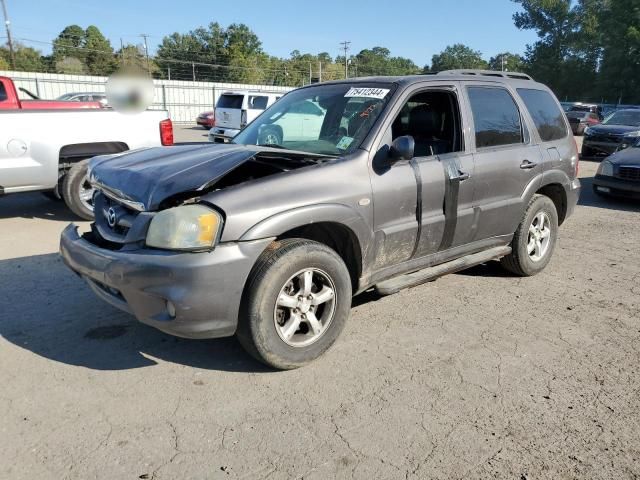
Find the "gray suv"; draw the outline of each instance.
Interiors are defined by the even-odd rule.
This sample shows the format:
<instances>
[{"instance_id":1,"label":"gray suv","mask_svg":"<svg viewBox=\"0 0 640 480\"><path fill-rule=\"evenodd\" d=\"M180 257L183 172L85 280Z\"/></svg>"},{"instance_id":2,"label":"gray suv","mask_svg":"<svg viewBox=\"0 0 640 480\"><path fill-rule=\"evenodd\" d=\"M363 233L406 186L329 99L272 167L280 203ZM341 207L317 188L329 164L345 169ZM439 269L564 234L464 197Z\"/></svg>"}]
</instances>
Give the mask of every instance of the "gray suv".
<instances>
[{"instance_id":1,"label":"gray suv","mask_svg":"<svg viewBox=\"0 0 640 480\"><path fill-rule=\"evenodd\" d=\"M527 276L540 272L550 261L560 226L575 208L579 194L578 153L564 114L552 91L523 74L480 71L452 71L428 76L364 78L311 85L291 92L242 130L229 145L190 145L146 149L92 159L89 169L90 180L97 191L94 200L96 219L88 233L80 235L73 224L62 233L60 250L65 263L86 281L99 297L163 332L193 339L236 335L243 346L259 360L280 369L296 368L320 356L335 342L349 317L352 295L374 288L383 296L495 258L514 275ZM300 120L299 111L315 111L314 121Z\"/></svg>"}]
</instances>

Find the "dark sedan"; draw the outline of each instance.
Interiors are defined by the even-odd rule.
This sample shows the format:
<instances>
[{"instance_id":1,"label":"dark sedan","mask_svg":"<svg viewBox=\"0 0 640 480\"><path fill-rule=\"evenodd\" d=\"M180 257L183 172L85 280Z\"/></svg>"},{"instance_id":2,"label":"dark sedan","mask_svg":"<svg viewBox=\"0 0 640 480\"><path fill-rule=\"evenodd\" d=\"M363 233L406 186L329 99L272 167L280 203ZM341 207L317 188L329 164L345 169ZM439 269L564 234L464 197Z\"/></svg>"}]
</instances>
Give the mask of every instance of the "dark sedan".
<instances>
[{"instance_id":1,"label":"dark sedan","mask_svg":"<svg viewBox=\"0 0 640 480\"><path fill-rule=\"evenodd\" d=\"M626 109L617 111L608 117L599 125L588 127L584 130L584 139L581 153L583 157L605 157L635 144L640 137L640 109Z\"/></svg>"},{"instance_id":2,"label":"dark sedan","mask_svg":"<svg viewBox=\"0 0 640 480\"><path fill-rule=\"evenodd\" d=\"M640 199L640 138L632 147L616 153L601 162L594 179L593 186L595 193L602 195L609 195Z\"/></svg>"},{"instance_id":3,"label":"dark sedan","mask_svg":"<svg viewBox=\"0 0 640 480\"><path fill-rule=\"evenodd\" d=\"M600 119L598 114L590 112L576 111L567 111L566 115L574 135L583 135L585 128L593 126L600 124Z\"/></svg>"}]
</instances>

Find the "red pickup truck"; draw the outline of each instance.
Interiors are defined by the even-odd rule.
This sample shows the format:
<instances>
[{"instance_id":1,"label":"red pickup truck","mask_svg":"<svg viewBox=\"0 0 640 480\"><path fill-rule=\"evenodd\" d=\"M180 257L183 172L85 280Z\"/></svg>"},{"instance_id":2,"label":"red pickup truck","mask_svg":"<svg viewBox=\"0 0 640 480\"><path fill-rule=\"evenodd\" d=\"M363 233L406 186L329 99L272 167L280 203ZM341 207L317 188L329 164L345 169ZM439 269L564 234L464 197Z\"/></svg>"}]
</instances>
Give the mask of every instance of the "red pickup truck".
<instances>
[{"instance_id":1,"label":"red pickup truck","mask_svg":"<svg viewBox=\"0 0 640 480\"><path fill-rule=\"evenodd\" d=\"M6 77L0 76L0 110L9 110L28 109L33 110L70 109L102 108L101 102L85 102L71 101L49 100L44 100L36 98L26 100L22 100L18 97L18 93L14 83L10 78ZM25 92L32 96L29 92Z\"/></svg>"}]
</instances>

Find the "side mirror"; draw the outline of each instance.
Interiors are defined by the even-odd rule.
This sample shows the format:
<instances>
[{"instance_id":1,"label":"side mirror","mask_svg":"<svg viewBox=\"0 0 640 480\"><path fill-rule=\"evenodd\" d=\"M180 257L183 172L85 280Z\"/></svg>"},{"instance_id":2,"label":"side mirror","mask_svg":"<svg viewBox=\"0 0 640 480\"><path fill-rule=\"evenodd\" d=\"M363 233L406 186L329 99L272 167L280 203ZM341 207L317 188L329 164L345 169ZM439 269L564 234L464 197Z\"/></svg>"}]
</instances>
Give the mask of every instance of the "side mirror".
<instances>
[{"instance_id":1,"label":"side mirror","mask_svg":"<svg viewBox=\"0 0 640 480\"><path fill-rule=\"evenodd\" d=\"M389 156L393 161L404 160L411 160L414 156L415 146L415 142L412 136L400 136L394 140L390 148L389 152Z\"/></svg>"}]
</instances>

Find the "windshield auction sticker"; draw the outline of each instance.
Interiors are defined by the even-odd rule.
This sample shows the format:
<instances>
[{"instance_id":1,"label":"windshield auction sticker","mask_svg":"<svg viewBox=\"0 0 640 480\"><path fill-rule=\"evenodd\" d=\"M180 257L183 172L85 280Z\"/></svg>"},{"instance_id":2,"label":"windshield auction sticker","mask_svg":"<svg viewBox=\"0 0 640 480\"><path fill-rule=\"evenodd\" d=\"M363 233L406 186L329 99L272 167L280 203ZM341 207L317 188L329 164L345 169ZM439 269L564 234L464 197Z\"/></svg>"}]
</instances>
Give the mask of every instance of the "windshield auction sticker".
<instances>
[{"instance_id":1,"label":"windshield auction sticker","mask_svg":"<svg viewBox=\"0 0 640 480\"><path fill-rule=\"evenodd\" d=\"M336 148L340 149L341 150L345 150L350 146L353 141L353 137L343 136L336 146Z\"/></svg>"},{"instance_id":2,"label":"windshield auction sticker","mask_svg":"<svg viewBox=\"0 0 640 480\"><path fill-rule=\"evenodd\" d=\"M389 93L390 89L378 88L359 88L351 87L349 91L343 97L350 97L369 98L382 99Z\"/></svg>"}]
</instances>

